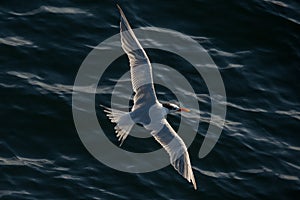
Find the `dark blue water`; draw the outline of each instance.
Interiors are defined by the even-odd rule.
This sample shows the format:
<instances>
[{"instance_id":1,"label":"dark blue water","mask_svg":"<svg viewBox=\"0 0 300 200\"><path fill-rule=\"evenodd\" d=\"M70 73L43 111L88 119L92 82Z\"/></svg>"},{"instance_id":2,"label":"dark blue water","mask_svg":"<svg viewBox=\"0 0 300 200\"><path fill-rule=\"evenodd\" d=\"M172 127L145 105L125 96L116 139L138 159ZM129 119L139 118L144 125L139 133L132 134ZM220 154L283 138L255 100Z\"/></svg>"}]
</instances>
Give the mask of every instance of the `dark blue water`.
<instances>
[{"instance_id":1,"label":"dark blue water","mask_svg":"<svg viewBox=\"0 0 300 200\"><path fill-rule=\"evenodd\" d=\"M73 0L63 1L1 1L0 6L0 114L1 118L0 137L0 199L294 199L300 192L300 135L300 86L299 82L300 44L300 4L296 1L255 0L241 1L199 0L179 1L119 1L133 27L153 26L176 30L192 37L207 50L219 68L225 85L227 97L227 110L226 123L219 141L211 153L203 159L198 159L198 152L204 138L210 115L210 97L204 83L189 65L183 66L180 60L173 60L174 55L166 55L165 60L169 60L175 69L188 75L197 93L202 115L199 132L189 150L190 155L199 189L195 192L190 185L169 166L158 171L144 174L133 174L116 171L97 161L85 148L80 140L75 128L72 115L72 88L79 67L92 48L107 38L119 32L119 14L112 1L85 1ZM107 126L107 134L114 141L113 126L98 107L99 120ZM169 90L157 87L158 97L170 101L174 96ZM109 105L109 94L104 98L96 98L98 104ZM159 61L161 52L149 52L153 60ZM159 147L152 139L144 151ZM179 118L172 115L169 120L173 126L177 126ZM103 81L102 86L113 87L114 81ZM120 72L110 70L107 75L114 77ZM130 138L127 143L129 149L134 149L135 144L130 143ZM124 56L124 66L128 62Z\"/></svg>"}]
</instances>

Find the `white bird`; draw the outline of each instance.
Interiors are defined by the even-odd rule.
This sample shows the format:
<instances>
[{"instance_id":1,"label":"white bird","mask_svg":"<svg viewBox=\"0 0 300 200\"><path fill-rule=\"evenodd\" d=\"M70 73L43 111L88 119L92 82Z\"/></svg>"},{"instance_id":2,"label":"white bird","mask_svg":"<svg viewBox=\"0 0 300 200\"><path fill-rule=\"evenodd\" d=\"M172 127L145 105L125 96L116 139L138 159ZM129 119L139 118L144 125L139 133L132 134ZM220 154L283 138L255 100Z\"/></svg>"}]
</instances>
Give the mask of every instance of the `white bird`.
<instances>
[{"instance_id":1,"label":"white bird","mask_svg":"<svg viewBox=\"0 0 300 200\"><path fill-rule=\"evenodd\" d=\"M152 67L149 58L136 37L127 20L121 8L117 5L121 15L120 30L122 48L128 56L130 63L131 80L133 89L135 93L134 98L134 104L130 112L126 112L113 109L106 108L105 111L111 122L116 123L115 129L121 146L124 141L125 140L134 124L140 124L150 131L152 136L160 143L170 156L170 162L177 171L186 179L193 184L195 191L197 188L196 183L192 169L190 160L187 148L183 141L173 129L165 118L166 115L172 112L177 112L184 111L189 112L189 110L185 108L181 108L175 104L169 103L160 103L156 96L153 83L152 72Z\"/></svg>"}]
</instances>

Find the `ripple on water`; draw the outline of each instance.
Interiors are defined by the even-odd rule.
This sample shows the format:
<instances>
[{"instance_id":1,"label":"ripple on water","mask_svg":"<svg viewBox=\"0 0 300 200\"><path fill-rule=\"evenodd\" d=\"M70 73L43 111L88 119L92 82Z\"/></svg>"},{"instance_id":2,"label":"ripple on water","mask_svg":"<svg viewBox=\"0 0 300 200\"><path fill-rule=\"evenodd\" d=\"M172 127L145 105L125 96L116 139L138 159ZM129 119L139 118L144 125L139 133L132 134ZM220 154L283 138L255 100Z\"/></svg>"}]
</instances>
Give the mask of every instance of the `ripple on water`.
<instances>
[{"instance_id":1,"label":"ripple on water","mask_svg":"<svg viewBox=\"0 0 300 200\"><path fill-rule=\"evenodd\" d=\"M31 41L19 36L9 36L11 37L0 38L0 44L5 44L5 45L17 47L17 46L32 47L36 48L37 46Z\"/></svg>"},{"instance_id":2,"label":"ripple on water","mask_svg":"<svg viewBox=\"0 0 300 200\"><path fill-rule=\"evenodd\" d=\"M79 8L71 7L62 7L46 6L42 6L37 9L32 10L27 12L19 13L21 12L9 12L10 14L18 16L27 16L36 15L41 13L45 13L62 14L83 14L89 16L93 16L93 14L89 12Z\"/></svg>"}]
</instances>

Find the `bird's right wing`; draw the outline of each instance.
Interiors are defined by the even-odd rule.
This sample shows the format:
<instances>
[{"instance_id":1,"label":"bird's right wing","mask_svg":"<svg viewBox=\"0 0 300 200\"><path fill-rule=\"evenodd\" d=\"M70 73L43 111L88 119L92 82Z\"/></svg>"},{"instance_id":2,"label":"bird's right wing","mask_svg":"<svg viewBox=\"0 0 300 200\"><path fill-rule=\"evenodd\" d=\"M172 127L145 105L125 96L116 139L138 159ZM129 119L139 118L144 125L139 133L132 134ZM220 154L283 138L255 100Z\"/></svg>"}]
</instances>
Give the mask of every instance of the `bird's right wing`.
<instances>
[{"instance_id":1,"label":"bird's right wing","mask_svg":"<svg viewBox=\"0 0 300 200\"><path fill-rule=\"evenodd\" d=\"M123 50L125 51L128 57L130 62L131 80L134 92L136 93L134 98L135 102L135 107L137 103L144 104L146 103L152 105L157 102L157 100L153 84L152 71L152 67L148 57L146 53L138 40L135 35L126 17L121 8L117 5L121 15L120 29L121 41Z\"/></svg>"},{"instance_id":2,"label":"bird's right wing","mask_svg":"<svg viewBox=\"0 0 300 200\"><path fill-rule=\"evenodd\" d=\"M188 152L186 146L183 141L173 129L167 121L166 119L163 119L161 123L162 123L159 131L152 130L151 134L153 135L156 140L160 143L167 152L169 154L171 163L176 170L186 179L193 184L195 191L197 187L196 183L192 169L190 160Z\"/></svg>"}]
</instances>

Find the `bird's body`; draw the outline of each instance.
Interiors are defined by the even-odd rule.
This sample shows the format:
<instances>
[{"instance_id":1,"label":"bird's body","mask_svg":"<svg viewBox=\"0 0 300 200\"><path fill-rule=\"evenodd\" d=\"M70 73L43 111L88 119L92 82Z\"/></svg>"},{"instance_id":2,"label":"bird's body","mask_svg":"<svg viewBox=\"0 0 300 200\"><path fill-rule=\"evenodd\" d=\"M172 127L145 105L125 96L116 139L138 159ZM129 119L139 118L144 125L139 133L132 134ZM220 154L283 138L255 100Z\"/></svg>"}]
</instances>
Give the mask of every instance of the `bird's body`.
<instances>
[{"instance_id":1,"label":"bird's body","mask_svg":"<svg viewBox=\"0 0 300 200\"><path fill-rule=\"evenodd\" d=\"M117 123L115 129L118 137L122 144L128 135L134 124L142 124L163 147L169 153L171 163L180 174L190 182L192 182L195 189L197 188L186 146L183 141L173 129L165 118L168 113L178 111L187 111L187 109L181 108L176 105L168 103L163 104L158 101L155 92L152 75L152 67L149 58L136 37L127 20L121 8L118 6L121 16L120 28L122 48L126 53L130 62L131 80L133 89L135 93L134 100L134 104L130 112L125 112L112 109L106 109L105 111L113 123Z\"/></svg>"}]
</instances>

